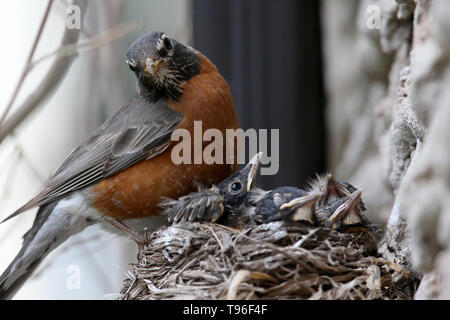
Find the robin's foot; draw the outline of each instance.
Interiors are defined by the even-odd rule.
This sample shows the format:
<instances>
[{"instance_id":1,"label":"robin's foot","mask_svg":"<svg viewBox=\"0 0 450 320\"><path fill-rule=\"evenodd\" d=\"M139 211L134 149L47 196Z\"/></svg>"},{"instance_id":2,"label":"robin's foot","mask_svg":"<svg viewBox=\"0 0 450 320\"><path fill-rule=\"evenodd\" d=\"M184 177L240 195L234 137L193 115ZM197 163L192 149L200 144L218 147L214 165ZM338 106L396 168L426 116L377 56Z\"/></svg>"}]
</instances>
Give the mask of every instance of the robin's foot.
<instances>
[{"instance_id":1,"label":"robin's foot","mask_svg":"<svg viewBox=\"0 0 450 320\"><path fill-rule=\"evenodd\" d=\"M147 228L145 228L143 234L141 234L138 232L132 229L122 222L114 218L109 217L105 217L104 219L115 227L123 232L137 243L138 247L138 253L140 256L147 244L148 244L149 240L149 236Z\"/></svg>"}]
</instances>

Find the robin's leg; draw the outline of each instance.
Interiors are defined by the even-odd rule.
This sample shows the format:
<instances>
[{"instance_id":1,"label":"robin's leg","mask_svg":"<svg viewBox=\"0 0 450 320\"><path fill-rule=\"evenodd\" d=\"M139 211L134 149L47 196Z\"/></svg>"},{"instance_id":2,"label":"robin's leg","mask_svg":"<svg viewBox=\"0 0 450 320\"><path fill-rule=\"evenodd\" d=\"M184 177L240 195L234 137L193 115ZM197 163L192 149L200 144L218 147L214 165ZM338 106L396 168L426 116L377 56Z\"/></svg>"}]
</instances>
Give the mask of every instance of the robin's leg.
<instances>
[{"instance_id":1,"label":"robin's leg","mask_svg":"<svg viewBox=\"0 0 450 320\"><path fill-rule=\"evenodd\" d=\"M110 217L105 217L104 219L112 225L123 232L136 242L138 246L139 251L139 255L143 252L145 245L148 244L149 239L148 235L147 228L144 229L144 233L140 234L136 231L132 229L122 222L114 218Z\"/></svg>"}]
</instances>

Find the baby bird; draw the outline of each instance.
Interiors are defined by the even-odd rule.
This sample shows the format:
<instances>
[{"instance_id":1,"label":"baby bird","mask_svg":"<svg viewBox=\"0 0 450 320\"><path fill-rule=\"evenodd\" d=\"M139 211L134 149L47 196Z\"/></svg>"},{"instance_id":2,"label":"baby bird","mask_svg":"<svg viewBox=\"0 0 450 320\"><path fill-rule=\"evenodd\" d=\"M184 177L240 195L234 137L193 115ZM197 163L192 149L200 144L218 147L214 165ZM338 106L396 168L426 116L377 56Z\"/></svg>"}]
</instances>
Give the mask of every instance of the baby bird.
<instances>
[{"instance_id":1,"label":"baby bird","mask_svg":"<svg viewBox=\"0 0 450 320\"><path fill-rule=\"evenodd\" d=\"M274 221L293 221L335 229L339 231L358 230L358 227L363 227L371 224L364 213L365 207L361 198L362 192L347 182L341 182L337 180L330 174L323 176L318 176L309 186L306 191L295 187L280 187L268 192L254 189L249 197L254 199L250 203L254 205L251 215L253 219L256 223L266 223Z\"/></svg>"},{"instance_id":2,"label":"baby bird","mask_svg":"<svg viewBox=\"0 0 450 320\"><path fill-rule=\"evenodd\" d=\"M320 192L310 192L294 187L288 187L279 187L273 190L266 192L260 189L255 188L250 195L250 205L253 205L253 209L249 209L248 213L257 224L283 220L288 221L294 221L306 223L313 226L316 222L315 215L316 203L324 194Z\"/></svg>"},{"instance_id":3,"label":"baby bird","mask_svg":"<svg viewBox=\"0 0 450 320\"><path fill-rule=\"evenodd\" d=\"M216 186L186 195L176 200L169 199L162 203L169 222L177 223L185 221L216 222L234 228L240 229L247 225L267 223L277 221L290 221L297 222L312 226L319 226L333 229L343 232L351 232L373 228L364 213L365 207L361 198L362 192L347 182L340 182L331 175L319 176L304 190L299 188L286 186L267 191L254 186L255 177L258 170L262 152L253 157L245 167Z\"/></svg>"},{"instance_id":4,"label":"baby bird","mask_svg":"<svg viewBox=\"0 0 450 320\"><path fill-rule=\"evenodd\" d=\"M250 222L250 218L246 213L245 209L248 205L249 193L254 187L254 179L258 170L262 154L261 152L253 157L246 166L234 174L217 185L206 189L201 189L197 192L194 192L182 197L177 200L167 199L160 204L164 209L163 214L165 214L169 222L175 223L187 221L193 222L194 221L217 222L232 227L241 228Z\"/></svg>"},{"instance_id":5,"label":"baby bird","mask_svg":"<svg viewBox=\"0 0 450 320\"><path fill-rule=\"evenodd\" d=\"M316 206L316 218L319 225L341 231L348 228L371 224L363 212L367 211L361 198L362 192L348 182L342 182L335 179L333 175L329 174L318 178L310 184L310 189L323 194Z\"/></svg>"}]
</instances>

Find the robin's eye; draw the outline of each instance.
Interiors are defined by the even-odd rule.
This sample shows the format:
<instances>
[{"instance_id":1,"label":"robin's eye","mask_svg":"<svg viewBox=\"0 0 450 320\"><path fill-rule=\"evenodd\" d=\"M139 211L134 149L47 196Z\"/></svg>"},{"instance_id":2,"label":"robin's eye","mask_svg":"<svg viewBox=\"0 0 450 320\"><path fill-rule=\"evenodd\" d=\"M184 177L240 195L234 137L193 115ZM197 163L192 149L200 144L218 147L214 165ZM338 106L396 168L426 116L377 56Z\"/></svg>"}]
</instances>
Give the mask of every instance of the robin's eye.
<instances>
[{"instance_id":1,"label":"robin's eye","mask_svg":"<svg viewBox=\"0 0 450 320\"><path fill-rule=\"evenodd\" d=\"M238 191L240 190L242 186L240 182L234 182L231 186L231 190L234 191Z\"/></svg>"},{"instance_id":2,"label":"robin's eye","mask_svg":"<svg viewBox=\"0 0 450 320\"><path fill-rule=\"evenodd\" d=\"M165 58L170 52L171 49L172 51L172 42L170 42L169 38L167 38L164 34L163 36L159 42L158 43L158 53L161 58Z\"/></svg>"},{"instance_id":3,"label":"robin's eye","mask_svg":"<svg viewBox=\"0 0 450 320\"><path fill-rule=\"evenodd\" d=\"M165 37L163 40L164 46L167 50L171 50L172 48L172 44L170 40L168 39L170 38Z\"/></svg>"}]
</instances>

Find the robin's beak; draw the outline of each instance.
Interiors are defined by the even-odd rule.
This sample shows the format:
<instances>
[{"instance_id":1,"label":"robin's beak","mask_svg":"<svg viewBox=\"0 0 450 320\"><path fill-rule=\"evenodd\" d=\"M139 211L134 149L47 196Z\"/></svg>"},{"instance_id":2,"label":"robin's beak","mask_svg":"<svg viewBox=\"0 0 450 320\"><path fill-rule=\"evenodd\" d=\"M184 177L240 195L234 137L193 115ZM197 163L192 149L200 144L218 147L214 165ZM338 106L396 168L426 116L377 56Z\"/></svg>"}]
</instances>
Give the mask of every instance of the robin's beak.
<instances>
[{"instance_id":1,"label":"robin's beak","mask_svg":"<svg viewBox=\"0 0 450 320\"><path fill-rule=\"evenodd\" d=\"M336 220L344 218L343 221L344 225L356 224L361 222L361 217L362 213L359 208L359 203L362 194L362 190L358 190L351 194L343 204L338 207L335 211L329 218L329 222L335 222Z\"/></svg>"},{"instance_id":2,"label":"robin's beak","mask_svg":"<svg viewBox=\"0 0 450 320\"><path fill-rule=\"evenodd\" d=\"M250 159L249 163L242 169L242 173L247 174L247 191L249 191L253 185L254 179L257 173L263 152L259 152L254 156Z\"/></svg>"},{"instance_id":3,"label":"robin's beak","mask_svg":"<svg viewBox=\"0 0 450 320\"><path fill-rule=\"evenodd\" d=\"M144 72L145 74L154 75L158 72L165 63L165 61L161 59L147 58Z\"/></svg>"}]
</instances>

